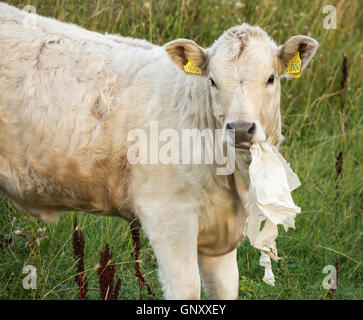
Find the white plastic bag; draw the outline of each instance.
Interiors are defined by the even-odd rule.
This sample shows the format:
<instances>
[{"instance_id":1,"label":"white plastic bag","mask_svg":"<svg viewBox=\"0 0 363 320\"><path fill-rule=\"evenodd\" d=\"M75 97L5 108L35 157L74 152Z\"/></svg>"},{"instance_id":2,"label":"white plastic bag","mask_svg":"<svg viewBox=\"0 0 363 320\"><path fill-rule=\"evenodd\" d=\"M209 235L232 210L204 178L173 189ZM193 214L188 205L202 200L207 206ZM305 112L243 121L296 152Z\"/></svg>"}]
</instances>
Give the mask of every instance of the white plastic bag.
<instances>
[{"instance_id":1,"label":"white plastic bag","mask_svg":"<svg viewBox=\"0 0 363 320\"><path fill-rule=\"evenodd\" d=\"M301 209L295 205L290 193L301 185L297 176L291 169L289 165L273 145L265 143L258 143L252 145L250 149L252 158L249 168L250 185L249 185L247 209L248 213L245 232L252 246L261 251L260 265L265 267L265 274L263 280L270 285L274 285L274 275L272 271L270 258L278 260L277 250L275 240L278 235L277 224L283 225L286 232L289 227L295 228L294 221L296 214L300 213ZM265 221L264 225L261 230L261 221Z\"/></svg>"}]
</instances>

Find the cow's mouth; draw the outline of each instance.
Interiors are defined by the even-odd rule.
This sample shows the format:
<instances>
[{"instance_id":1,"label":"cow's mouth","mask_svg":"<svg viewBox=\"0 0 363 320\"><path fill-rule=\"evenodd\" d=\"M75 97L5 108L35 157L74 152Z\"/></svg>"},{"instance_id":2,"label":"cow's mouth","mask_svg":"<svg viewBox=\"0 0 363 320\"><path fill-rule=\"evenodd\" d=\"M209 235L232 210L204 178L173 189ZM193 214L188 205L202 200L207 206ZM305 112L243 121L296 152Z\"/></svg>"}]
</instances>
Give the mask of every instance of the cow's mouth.
<instances>
[{"instance_id":1,"label":"cow's mouth","mask_svg":"<svg viewBox=\"0 0 363 320\"><path fill-rule=\"evenodd\" d=\"M240 142L235 144L235 148L240 149L242 149L249 150L251 146L251 143L249 142Z\"/></svg>"}]
</instances>

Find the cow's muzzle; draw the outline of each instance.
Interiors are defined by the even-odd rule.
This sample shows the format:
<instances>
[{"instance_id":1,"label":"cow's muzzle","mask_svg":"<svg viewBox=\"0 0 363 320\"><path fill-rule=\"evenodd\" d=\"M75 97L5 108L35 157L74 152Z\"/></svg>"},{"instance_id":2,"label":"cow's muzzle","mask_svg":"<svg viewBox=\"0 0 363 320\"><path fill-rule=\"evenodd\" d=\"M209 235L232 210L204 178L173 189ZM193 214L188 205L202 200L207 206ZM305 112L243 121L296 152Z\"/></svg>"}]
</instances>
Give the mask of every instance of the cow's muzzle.
<instances>
[{"instance_id":1,"label":"cow's muzzle","mask_svg":"<svg viewBox=\"0 0 363 320\"><path fill-rule=\"evenodd\" d=\"M234 128L235 136L235 147L237 148L248 149L250 148L253 137L256 131L256 124L252 122L234 121L233 122L229 122L225 125L227 130L233 130Z\"/></svg>"}]
</instances>

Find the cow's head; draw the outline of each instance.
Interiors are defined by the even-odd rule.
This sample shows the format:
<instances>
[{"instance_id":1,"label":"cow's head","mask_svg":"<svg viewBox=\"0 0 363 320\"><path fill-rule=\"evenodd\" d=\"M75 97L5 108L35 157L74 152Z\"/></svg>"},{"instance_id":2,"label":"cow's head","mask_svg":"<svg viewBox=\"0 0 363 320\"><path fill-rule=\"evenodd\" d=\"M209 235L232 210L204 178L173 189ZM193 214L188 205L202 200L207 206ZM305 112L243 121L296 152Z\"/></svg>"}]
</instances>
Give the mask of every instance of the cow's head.
<instances>
[{"instance_id":1,"label":"cow's head","mask_svg":"<svg viewBox=\"0 0 363 320\"><path fill-rule=\"evenodd\" d=\"M209 79L210 95L212 100L214 115L224 129L235 129L235 147L249 149L250 143L265 141L277 145L280 139L281 126L280 119L280 79L284 76L290 77L286 73L286 68L290 60L299 52L303 71L315 53L318 46L317 41L307 36L300 35L292 37L283 46L277 46L264 31L259 28L245 24L228 29L209 49L204 49L191 40L183 39L175 40L166 44L165 48L171 59L175 63L184 71L184 67L190 59L201 71L201 76ZM233 141L226 135L227 142ZM192 72L189 76L195 76Z\"/></svg>"}]
</instances>

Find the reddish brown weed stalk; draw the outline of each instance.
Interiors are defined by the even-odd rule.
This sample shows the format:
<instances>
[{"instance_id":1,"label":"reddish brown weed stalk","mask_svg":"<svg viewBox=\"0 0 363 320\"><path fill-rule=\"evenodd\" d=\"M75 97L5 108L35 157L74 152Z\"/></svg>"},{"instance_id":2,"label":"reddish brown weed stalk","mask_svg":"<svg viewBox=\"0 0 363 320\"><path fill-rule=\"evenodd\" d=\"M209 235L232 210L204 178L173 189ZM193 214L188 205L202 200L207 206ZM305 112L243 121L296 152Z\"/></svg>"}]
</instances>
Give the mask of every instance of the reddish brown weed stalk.
<instances>
[{"instance_id":1,"label":"reddish brown weed stalk","mask_svg":"<svg viewBox=\"0 0 363 320\"><path fill-rule=\"evenodd\" d=\"M73 242L72 240L74 254L76 259L77 270L77 274L75 278L77 284L79 288L79 292L80 300L87 300L88 284L88 280L85 274L84 261L84 235L82 231L78 227L77 218L75 218L74 223Z\"/></svg>"},{"instance_id":2,"label":"reddish brown weed stalk","mask_svg":"<svg viewBox=\"0 0 363 320\"><path fill-rule=\"evenodd\" d=\"M154 294L151 289L149 285L146 284L142 274L139 261L140 247L140 240L139 227L134 224L136 223L132 223L131 226L131 230L133 243L135 248L133 252L130 254L134 257L135 261L135 276L137 277L139 285L139 289L140 301L142 298L142 289L144 285L146 285L147 291L149 296L154 296Z\"/></svg>"},{"instance_id":3,"label":"reddish brown weed stalk","mask_svg":"<svg viewBox=\"0 0 363 320\"><path fill-rule=\"evenodd\" d=\"M106 246L104 252L100 251L100 266L98 270L99 282L102 300L118 300L119 293L121 286L121 279L117 280L115 287L114 286L115 266L112 261L113 254L109 250L109 246L106 242Z\"/></svg>"},{"instance_id":4,"label":"reddish brown weed stalk","mask_svg":"<svg viewBox=\"0 0 363 320\"><path fill-rule=\"evenodd\" d=\"M341 93L340 98L341 96L341 103L339 113L341 123L341 127L342 133L344 136L345 129L344 110L345 104L345 100L346 86L348 75L347 58L345 54L343 54L342 67L342 78L340 83ZM343 153L344 152L340 151L336 159L335 167L336 169L336 197L337 199L339 194L338 189L338 179L340 176L342 172L343 166Z\"/></svg>"}]
</instances>

